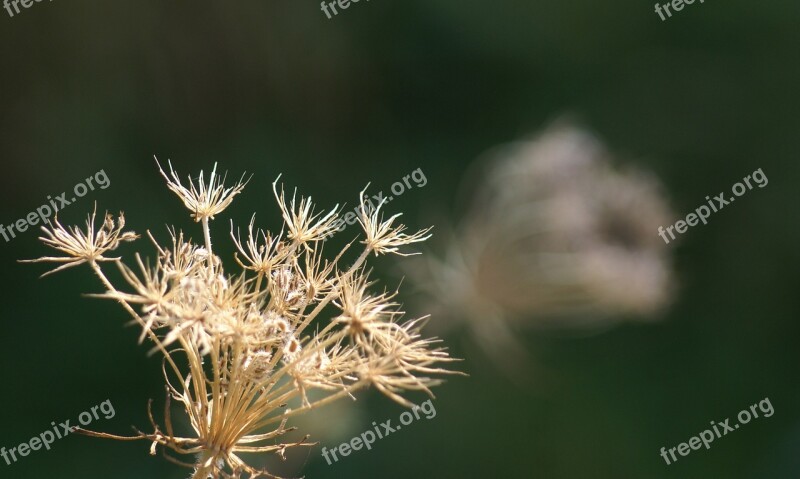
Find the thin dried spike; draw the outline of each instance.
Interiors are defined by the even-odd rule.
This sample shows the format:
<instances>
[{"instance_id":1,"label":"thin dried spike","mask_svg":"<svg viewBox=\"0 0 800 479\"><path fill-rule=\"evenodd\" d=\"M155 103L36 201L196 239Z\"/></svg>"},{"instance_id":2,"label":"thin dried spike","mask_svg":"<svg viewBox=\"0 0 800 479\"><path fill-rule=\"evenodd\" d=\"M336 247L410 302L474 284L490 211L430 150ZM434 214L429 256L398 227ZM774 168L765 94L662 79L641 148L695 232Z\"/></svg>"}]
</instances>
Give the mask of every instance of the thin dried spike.
<instances>
[{"instance_id":1,"label":"thin dried spike","mask_svg":"<svg viewBox=\"0 0 800 479\"><path fill-rule=\"evenodd\" d=\"M85 429L81 427L76 426L72 428L71 434L72 433L83 435L90 437L93 437L107 439L112 439L122 441L129 441L148 440L151 438L146 435L142 434L135 436L122 436L111 434L98 432Z\"/></svg>"},{"instance_id":2,"label":"thin dried spike","mask_svg":"<svg viewBox=\"0 0 800 479\"><path fill-rule=\"evenodd\" d=\"M187 463L179 460L167 454L167 450L164 448L162 448L162 456L167 460L172 463L185 468L193 469L196 466L193 464Z\"/></svg>"},{"instance_id":3,"label":"thin dried spike","mask_svg":"<svg viewBox=\"0 0 800 479\"><path fill-rule=\"evenodd\" d=\"M165 386L166 394L164 410L165 424L166 429L169 437L174 437L174 432L171 420L171 412L170 408L171 402L171 396L169 388L171 386Z\"/></svg>"}]
</instances>

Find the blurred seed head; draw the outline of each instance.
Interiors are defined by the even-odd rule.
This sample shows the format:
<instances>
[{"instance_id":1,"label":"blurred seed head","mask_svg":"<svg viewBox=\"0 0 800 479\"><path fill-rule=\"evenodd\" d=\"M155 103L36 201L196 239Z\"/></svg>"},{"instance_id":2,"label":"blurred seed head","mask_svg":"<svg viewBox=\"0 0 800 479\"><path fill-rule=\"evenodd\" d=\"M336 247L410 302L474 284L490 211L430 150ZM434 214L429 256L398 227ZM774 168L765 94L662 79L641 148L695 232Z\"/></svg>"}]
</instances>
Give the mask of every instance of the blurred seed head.
<instances>
[{"instance_id":1,"label":"blurred seed head","mask_svg":"<svg viewBox=\"0 0 800 479\"><path fill-rule=\"evenodd\" d=\"M654 175L631 167L616 167L604 146L592 134L571 124L557 123L533 139L502 146L489 154L467 210L456 230L443 258L430 258L416 263L411 274L439 305L434 309L451 321L466 320L485 342L500 338L513 338L513 329L526 326L570 327L605 326L625 318L642 320L655 317L669 303L674 287L669 248L657 235L657 227L674 221L663 191Z\"/></svg>"}]
</instances>

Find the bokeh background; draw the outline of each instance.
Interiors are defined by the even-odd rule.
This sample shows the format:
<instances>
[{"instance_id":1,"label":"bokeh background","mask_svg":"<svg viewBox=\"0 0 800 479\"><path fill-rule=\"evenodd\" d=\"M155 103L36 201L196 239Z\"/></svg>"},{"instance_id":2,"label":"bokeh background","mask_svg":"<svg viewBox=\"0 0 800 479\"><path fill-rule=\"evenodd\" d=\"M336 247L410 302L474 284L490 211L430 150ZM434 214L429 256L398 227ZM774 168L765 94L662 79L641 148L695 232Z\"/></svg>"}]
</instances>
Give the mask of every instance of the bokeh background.
<instances>
[{"instance_id":1,"label":"bokeh background","mask_svg":"<svg viewBox=\"0 0 800 479\"><path fill-rule=\"evenodd\" d=\"M93 192L62 212L64 222L80 222L96 200L101 209L124 210L131 228L166 235L163 225L173 223L200 236L181 205L165 188L152 158L170 159L183 175L218 163L237 177L246 170L255 177L214 228L221 244L231 218L243 225L256 210L261 225L279 227L270 187L277 174L324 205L354 201L366 182L383 191L414 169L422 168L429 183L406 193L389 206L414 227L459 214L461 176L477 156L495 145L529 135L566 110L576 114L629 162L651 169L662 178L680 217L760 167L770 181L686 234L674 253L682 290L668 313L656 324L633 323L588 336L533 332L521 338L545 374L522 384L501 373L461 335L446 338L469 378L454 377L436 391L436 419L421 421L329 467L316 449L300 458L293 476L417 478L495 477L522 478L796 478L800 473L799 305L800 221L798 214L800 101L799 4L788 0L696 2L663 23L646 0L498 1L417 0L359 2L329 21L315 1L175 2L108 2L75 0L37 3L12 18L0 10L0 159L0 223L8 225L103 168L112 186ZM109 398L117 415L94 428L124 434L132 424L146 428L146 399L163 400L160 360L147 356L122 310L110 302L80 297L100 289L88 270L75 269L40 280L45 267L15 262L46 253L31 229L9 242L0 241L1 325L0 446L12 447ZM147 453L147 443L123 443L73 436L0 469L2 478L183 478L188 472ZM667 467L658 454L662 446L671 447L768 396L776 412ZM402 409L373 393L360 395L358 412L366 423L398 417ZM392 258L375 263L390 285L397 282Z\"/></svg>"}]
</instances>

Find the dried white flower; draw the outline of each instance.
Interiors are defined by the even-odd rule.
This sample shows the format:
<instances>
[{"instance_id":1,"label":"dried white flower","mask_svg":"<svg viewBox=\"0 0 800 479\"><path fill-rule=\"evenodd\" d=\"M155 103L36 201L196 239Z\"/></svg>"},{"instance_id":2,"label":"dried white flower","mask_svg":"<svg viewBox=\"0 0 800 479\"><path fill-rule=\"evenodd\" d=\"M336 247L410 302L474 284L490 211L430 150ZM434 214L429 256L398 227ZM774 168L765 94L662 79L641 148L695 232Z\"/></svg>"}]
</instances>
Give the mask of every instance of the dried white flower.
<instances>
[{"instance_id":1,"label":"dried white flower","mask_svg":"<svg viewBox=\"0 0 800 479\"><path fill-rule=\"evenodd\" d=\"M409 254L399 252L399 247L429 239L431 227L425 229L409 235L403 232L408 228L402 224L394 225L394 221L403 214L399 213L384 221L380 208L386 203L386 199L382 199L376 207L372 208L367 204L366 189L360 193L360 203L358 220L367 235L363 243L377 255L380 254L393 253L404 256Z\"/></svg>"},{"instance_id":2,"label":"dried white flower","mask_svg":"<svg viewBox=\"0 0 800 479\"><path fill-rule=\"evenodd\" d=\"M170 165L171 177L160 171L196 220L203 222L204 247L185 240L183 234L170 229L171 247L156 243L157 258L150 263L135 255L136 270L103 254L136 236L122 231L125 223L121 215L117 226L109 215L99 231L95 231L93 214L84 231L55 224L45 228L44 242L67 255L34 260L66 263L55 270L88 262L107 290L98 296L117 300L142 328L142 340L147 337L164 356L168 395L163 427L150 415L153 431L127 438L82 430L83 434L116 439L143 439L151 442L153 453L159 447L174 454L194 456L194 479L276 477L245 463L243 453L274 453L282 456L288 447L311 446L306 437L294 442L277 442L290 430L285 423L300 414L342 398L371 385L402 404L411 404L401 394L412 389L430 393L430 387L440 382L429 375L449 372L434 365L451 361L446 352L418 334L419 321L400 322L391 294L369 295L364 263L370 254L396 252L398 246L424 239L422 233L407 236L389 222L378 224L376 218L365 217L366 246L358 258L344 270L338 269L346 248L331 261L323 260L320 239L330 232L337 208L324 215L315 213L309 197L287 203L282 189L273 188L283 215L287 241L255 228L251 219L246 243L235 237L241 271L230 275L211 248L209 221L226 208L245 184L225 188L213 169L207 184L201 175L197 183L184 188ZM189 437L176 436L169 412L169 400L180 401L195 434ZM100 264L109 261L115 262L128 286L119 290L108 280ZM331 302L343 308L341 315L319 323L320 331L309 326Z\"/></svg>"},{"instance_id":3,"label":"dried white flower","mask_svg":"<svg viewBox=\"0 0 800 479\"><path fill-rule=\"evenodd\" d=\"M169 161L170 177L166 174L156 160L160 172L167 182L167 187L178 196L191 213L193 219L197 222L213 218L227 208L232 202L234 197L239 194L247 183L243 176L234 186L226 188L224 185L225 177L221 178L216 174L217 165L215 162L207 184L201 171L196 183L189 177L189 188L184 187Z\"/></svg>"},{"instance_id":4,"label":"dried white flower","mask_svg":"<svg viewBox=\"0 0 800 479\"><path fill-rule=\"evenodd\" d=\"M123 242L135 241L139 236L132 232L123 232L125 225L124 214L120 213L116 226L112 215L106 213L104 221L100 229L96 229L96 207L94 212L87 218L85 230L75 226L67 228L61 225L56 216L48 227L42 226L45 236L39 238L42 242L66 255L61 257L45 257L33 260L26 260L22 262L48 262L63 263L62 265L44 274L45 276L61 270L89 262L118 261L119 257L103 257L106 252L115 250Z\"/></svg>"}]
</instances>

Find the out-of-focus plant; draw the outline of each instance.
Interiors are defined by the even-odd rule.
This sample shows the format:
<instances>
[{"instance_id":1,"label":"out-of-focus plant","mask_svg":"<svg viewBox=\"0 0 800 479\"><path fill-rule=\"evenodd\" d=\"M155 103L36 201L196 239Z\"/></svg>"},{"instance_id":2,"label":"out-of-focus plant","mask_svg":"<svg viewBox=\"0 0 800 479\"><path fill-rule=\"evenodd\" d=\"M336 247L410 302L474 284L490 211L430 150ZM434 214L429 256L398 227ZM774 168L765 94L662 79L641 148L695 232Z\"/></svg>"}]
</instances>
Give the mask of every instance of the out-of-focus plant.
<instances>
[{"instance_id":1,"label":"out-of-focus plant","mask_svg":"<svg viewBox=\"0 0 800 479\"><path fill-rule=\"evenodd\" d=\"M413 264L409 274L430 297L435 313L446 323L466 323L484 348L501 357L524 352L517 339L518 330L528 327L587 328L606 326L623 318L653 318L669 303L674 287L669 249L657 234L658 225L671 224L672 215L659 182L651 173L615 166L605 148L593 135L563 120L531 140L519 141L493 150L481 165L469 207L454 232L442 259L429 255Z\"/></svg>"}]
</instances>

